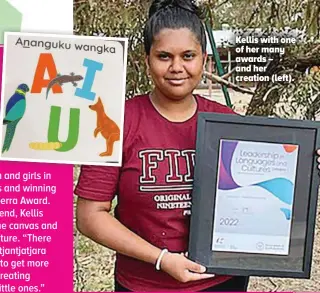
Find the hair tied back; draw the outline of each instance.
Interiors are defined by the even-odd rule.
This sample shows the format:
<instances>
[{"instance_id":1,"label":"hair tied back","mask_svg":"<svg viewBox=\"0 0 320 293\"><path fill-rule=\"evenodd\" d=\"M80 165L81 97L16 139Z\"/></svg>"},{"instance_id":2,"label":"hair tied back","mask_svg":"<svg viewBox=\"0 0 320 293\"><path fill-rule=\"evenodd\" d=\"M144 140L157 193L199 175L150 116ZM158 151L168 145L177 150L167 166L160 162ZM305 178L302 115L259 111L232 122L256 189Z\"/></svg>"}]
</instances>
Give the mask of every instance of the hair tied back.
<instances>
[{"instance_id":1,"label":"hair tied back","mask_svg":"<svg viewBox=\"0 0 320 293\"><path fill-rule=\"evenodd\" d=\"M149 18L150 18L155 14L166 9L171 9L175 7L183 9L189 12L198 15L200 18L202 13L200 11L194 0L154 0L151 5L149 11Z\"/></svg>"}]
</instances>

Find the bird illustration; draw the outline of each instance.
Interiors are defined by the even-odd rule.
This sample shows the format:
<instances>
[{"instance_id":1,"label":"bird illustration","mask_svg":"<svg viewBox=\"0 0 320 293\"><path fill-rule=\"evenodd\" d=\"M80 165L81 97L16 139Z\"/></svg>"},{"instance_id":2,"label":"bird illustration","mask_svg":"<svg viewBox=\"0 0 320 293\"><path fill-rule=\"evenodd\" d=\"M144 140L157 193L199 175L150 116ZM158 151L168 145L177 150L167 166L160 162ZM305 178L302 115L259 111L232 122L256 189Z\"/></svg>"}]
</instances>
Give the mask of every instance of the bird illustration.
<instances>
[{"instance_id":1,"label":"bird illustration","mask_svg":"<svg viewBox=\"0 0 320 293\"><path fill-rule=\"evenodd\" d=\"M26 103L25 94L29 91L29 87L25 84L20 84L17 88L15 92L10 98L7 103L5 111L5 116L3 121L3 125L6 125L6 132L2 152L8 151L11 145L15 132L17 125L21 119L24 115L26 108Z\"/></svg>"}]
</instances>

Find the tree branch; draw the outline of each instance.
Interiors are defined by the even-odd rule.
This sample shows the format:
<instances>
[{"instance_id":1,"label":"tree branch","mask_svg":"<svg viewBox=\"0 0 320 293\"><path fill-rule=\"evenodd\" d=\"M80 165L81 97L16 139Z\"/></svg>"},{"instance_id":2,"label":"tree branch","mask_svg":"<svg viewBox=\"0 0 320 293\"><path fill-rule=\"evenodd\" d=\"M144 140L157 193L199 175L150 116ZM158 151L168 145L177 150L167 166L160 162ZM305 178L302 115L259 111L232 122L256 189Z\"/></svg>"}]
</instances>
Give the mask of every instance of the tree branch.
<instances>
[{"instance_id":1,"label":"tree branch","mask_svg":"<svg viewBox=\"0 0 320 293\"><path fill-rule=\"evenodd\" d=\"M241 87L224 79L223 78L205 71L204 74L205 76L213 81L214 81L218 83L226 86L235 90L236 91L243 93L249 94L253 95L254 93L255 92L251 90L246 88Z\"/></svg>"},{"instance_id":2,"label":"tree branch","mask_svg":"<svg viewBox=\"0 0 320 293\"><path fill-rule=\"evenodd\" d=\"M229 2L229 0L226 0L224 1L216 6L216 7L213 8L216 9L217 9L222 6Z\"/></svg>"},{"instance_id":3,"label":"tree branch","mask_svg":"<svg viewBox=\"0 0 320 293\"><path fill-rule=\"evenodd\" d=\"M310 49L312 50L305 55L309 56L313 56L311 55L318 53L320 50L320 44L317 45L317 46L312 49Z\"/></svg>"},{"instance_id":4,"label":"tree branch","mask_svg":"<svg viewBox=\"0 0 320 293\"><path fill-rule=\"evenodd\" d=\"M226 79L230 77L235 70L236 68L235 66L231 71L227 73L220 77L223 79Z\"/></svg>"}]
</instances>

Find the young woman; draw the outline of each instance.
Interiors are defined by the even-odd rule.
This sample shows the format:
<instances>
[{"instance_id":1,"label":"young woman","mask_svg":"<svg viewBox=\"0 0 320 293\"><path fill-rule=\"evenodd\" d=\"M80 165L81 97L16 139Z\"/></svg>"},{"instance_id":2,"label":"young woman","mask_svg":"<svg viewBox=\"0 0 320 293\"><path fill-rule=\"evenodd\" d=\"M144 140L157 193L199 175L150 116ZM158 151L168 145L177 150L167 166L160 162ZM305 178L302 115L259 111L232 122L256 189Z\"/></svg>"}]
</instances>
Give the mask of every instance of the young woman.
<instances>
[{"instance_id":1,"label":"young woman","mask_svg":"<svg viewBox=\"0 0 320 293\"><path fill-rule=\"evenodd\" d=\"M98 243L116 251L115 282L115 291L247 291L248 278L206 274L204 267L189 260L183 253L187 251L188 245L191 193L190 185L193 181L197 112L234 113L230 108L193 94L201 78L206 59L206 35L195 5L192 0L154 0L151 6L144 33L145 39L146 63L154 85L153 92L135 97L126 102L125 111L123 157L122 167L82 166L78 183L74 193L78 195L77 216L77 226L80 232ZM118 194L118 203L115 210L115 217L110 215L111 201Z\"/></svg>"}]
</instances>

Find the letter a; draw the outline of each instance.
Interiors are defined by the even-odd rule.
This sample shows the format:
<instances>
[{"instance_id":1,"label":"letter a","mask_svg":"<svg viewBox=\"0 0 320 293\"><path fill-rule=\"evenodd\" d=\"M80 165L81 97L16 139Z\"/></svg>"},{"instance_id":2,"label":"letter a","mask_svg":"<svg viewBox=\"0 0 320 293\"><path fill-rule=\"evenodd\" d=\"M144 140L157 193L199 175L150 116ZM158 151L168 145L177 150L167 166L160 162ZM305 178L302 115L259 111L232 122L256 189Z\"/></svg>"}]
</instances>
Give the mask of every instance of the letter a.
<instances>
[{"instance_id":1,"label":"letter a","mask_svg":"<svg viewBox=\"0 0 320 293\"><path fill-rule=\"evenodd\" d=\"M70 110L69 128L67 140L64 142L60 142L58 137L59 135L59 131L61 111L61 107L53 106L52 105L50 113L50 117L48 133L48 142L59 142L63 145L58 149L56 151L64 152L68 151L72 149L76 146L78 140L79 134L80 109L72 108Z\"/></svg>"},{"instance_id":2,"label":"letter a","mask_svg":"<svg viewBox=\"0 0 320 293\"><path fill-rule=\"evenodd\" d=\"M32 83L31 93L41 93L42 89L47 87L50 81L51 80L57 76L57 72L54 60L51 53L41 53L38 62L34 77L33 84ZM56 84L52 87L53 94L54 93L62 93L62 89L60 85ZM49 79L44 79L45 74L46 70L47 70L49 77Z\"/></svg>"},{"instance_id":3,"label":"letter a","mask_svg":"<svg viewBox=\"0 0 320 293\"><path fill-rule=\"evenodd\" d=\"M87 99L91 101L94 101L95 97L95 93L91 91L95 76L96 71L101 71L103 67L102 63L98 62L88 59L84 58L83 66L87 67L87 71L82 85L82 88L77 88L75 94L75 95L81 98Z\"/></svg>"}]
</instances>

